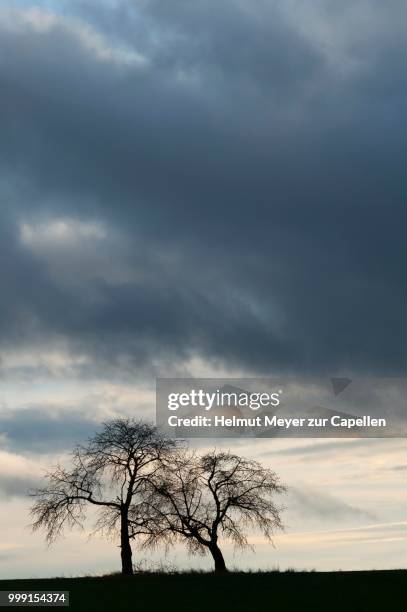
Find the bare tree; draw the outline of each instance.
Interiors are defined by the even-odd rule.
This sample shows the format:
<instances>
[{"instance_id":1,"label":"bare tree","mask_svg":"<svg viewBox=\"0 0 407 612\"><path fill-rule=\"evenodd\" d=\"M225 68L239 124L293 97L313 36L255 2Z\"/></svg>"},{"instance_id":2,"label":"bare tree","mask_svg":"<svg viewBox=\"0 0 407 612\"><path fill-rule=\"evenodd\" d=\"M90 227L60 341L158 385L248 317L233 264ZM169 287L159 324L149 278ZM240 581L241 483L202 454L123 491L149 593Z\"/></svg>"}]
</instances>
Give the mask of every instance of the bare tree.
<instances>
[{"instance_id":1,"label":"bare tree","mask_svg":"<svg viewBox=\"0 0 407 612\"><path fill-rule=\"evenodd\" d=\"M59 466L47 475L48 484L45 488L36 490L31 493L36 499L31 510L34 521L32 526L34 530L44 529L49 543L53 542L66 527L82 526L86 515L86 507L95 506L99 512L95 530L103 530L120 537L122 573L129 575L133 573L131 539L148 534L149 519L146 514L145 495L148 488L148 482L160 468L162 462L174 449L174 443L161 435L156 428L149 424L131 419L116 419L104 424L101 431L87 441L86 445L76 447L72 454L72 466L67 469ZM131 526L129 520L130 507L132 516Z\"/></svg>"},{"instance_id":2,"label":"bare tree","mask_svg":"<svg viewBox=\"0 0 407 612\"><path fill-rule=\"evenodd\" d=\"M208 550L213 558L216 572L227 572L224 558L218 542L221 536L232 541L238 547L242 548L248 546L247 534L248 528L258 528L270 542L275 531L282 528L280 513L281 509L274 504L274 495L283 493L285 489L274 472L255 461L242 458L229 452L211 452L200 457L193 453L181 449L171 461L171 465L166 464L156 480L148 502L150 509L150 534L146 543L153 545L163 541L169 545L179 539L185 539L191 553L203 553ZM132 520L132 510L130 510L130 523Z\"/></svg>"}]
</instances>

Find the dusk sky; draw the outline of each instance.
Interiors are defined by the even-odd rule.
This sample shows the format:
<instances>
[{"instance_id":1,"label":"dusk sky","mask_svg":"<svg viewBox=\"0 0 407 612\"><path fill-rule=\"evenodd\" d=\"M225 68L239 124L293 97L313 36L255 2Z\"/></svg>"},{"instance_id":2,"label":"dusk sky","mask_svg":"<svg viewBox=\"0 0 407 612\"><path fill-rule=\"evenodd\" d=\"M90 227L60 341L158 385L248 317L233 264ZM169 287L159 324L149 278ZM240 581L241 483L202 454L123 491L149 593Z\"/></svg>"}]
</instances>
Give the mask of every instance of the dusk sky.
<instances>
[{"instance_id":1,"label":"dusk sky","mask_svg":"<svg viewBox=\"0 0 407 612\"><path fill-rule=\"evenodd\" d=\"M71 447L91 435L111 415L154 419L156 376L164 376L405 376L407 363L406 284L407 171L406 107L407 4L399 0L167 0L81 0L1 1L0 12L0 578L107 572L117 568L117 548L100 537L74 531L48 550L41 534L31 534L27 489L38 484L46 468L66 460ZM237 553L225 546L230 565L244 568L371 569L407 567L407 444L405 440L264 440L224 441L223 446L273 467L289 487L283 518L287 531L275 538L275 549L253 533L256 552ZM189 558L181 545L163 561L183 567L211 567L210 558ZM134 546L134 560L159 560L160 554L140 551Z\"/></svg>"}]
</instances>

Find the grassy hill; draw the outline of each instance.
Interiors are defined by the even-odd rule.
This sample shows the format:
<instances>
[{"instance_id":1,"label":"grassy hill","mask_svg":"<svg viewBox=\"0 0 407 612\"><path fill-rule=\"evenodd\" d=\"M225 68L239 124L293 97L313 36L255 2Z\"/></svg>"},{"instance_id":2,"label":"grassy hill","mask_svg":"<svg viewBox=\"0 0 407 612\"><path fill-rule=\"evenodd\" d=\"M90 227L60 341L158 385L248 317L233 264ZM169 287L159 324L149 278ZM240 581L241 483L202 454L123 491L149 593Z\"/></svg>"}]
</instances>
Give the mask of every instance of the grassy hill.
<instances>
[{"instance_id":1,"label":"grassy hill","mask_svg":"<svg viewBox=\"0 0 407 612\"><path fill-rule=\"evenodd\" d=\"M8 580L0 581L0 590L61 590L70 591L71 603L70 609L76 611L112 611L132 610L139 612L173 612L212 612L216 611L255 612L266 610L305 612L304 611L358 610L362 612L374 610L406 610L407 569L390 571L310 573L301 572L233 573L223 576L208 574L190 573L169 575L165 574L140 574L130 578L115 576L102 577Z\"/></svg>"}]
</instances>

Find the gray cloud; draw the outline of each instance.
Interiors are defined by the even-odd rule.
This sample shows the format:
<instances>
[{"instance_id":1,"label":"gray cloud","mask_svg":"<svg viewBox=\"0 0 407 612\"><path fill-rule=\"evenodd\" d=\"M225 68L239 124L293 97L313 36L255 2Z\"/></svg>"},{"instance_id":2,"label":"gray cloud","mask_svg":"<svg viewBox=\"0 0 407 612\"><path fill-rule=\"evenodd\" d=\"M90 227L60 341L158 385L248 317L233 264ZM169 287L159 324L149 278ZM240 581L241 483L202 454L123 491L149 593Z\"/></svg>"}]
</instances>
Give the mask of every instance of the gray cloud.
<instances>
[{"instance_id":1,"label":"gray cloud","mask_svg":"<svg viewBox=\"0 0 407 612\"><path fill-rule=\"evenodd\" d=\"M407 464L399 464L401 465L397 465L390 468L393 471L406 471L407 469Z\"/></svg>"},{"instance_id":2,"label":"gray cloud","mask_svg":"<svg viewBox=\"0 0 407 612\"><path fill-rule=\"evenodd\" d=\"M298 16L279 2L258 2L252 10L235 1L194 5L178 0L168 7L154 1L133 4L117 2L113 8L89 2L72 3L72 9L93 31L81 30L77 22L61 18L50 27L1 27L0 56L10 59L0 64L0 146L2 262L2 299L0 317L0 345L7 349L64 337L74 351L90 354L97 363L121 365L124 357L133 369L160 359L177 361L196 353L260 373L273 368L311 370L354 369L385 372L404 371L407 330L404 320L406 290L404 269L406 212L404 203L406 150L402 129L407 89L401 76L405 49L404 8L396 2L384 21L380 3L373 3L371 24L346 34L342 27L328 54L324 41L313 35L320 21L328 29L338 12L331 2L311 10L304 3ZM108 235L93 244L77 259L56 243L46 243L40 252L21 240L21 223L46 225L56 219L73 219L81 223L103 223ZM339 16L343 20L355 3L345 3ZM121 268L130 271L124 279L117 275Z\"/></svg>"},{"instance_id":3,"label":"gray cloud","mask_svg":"<svg viewBox=\"0 0 407 612\"><path fill-rule=\"evenodd\" d=\"M265 451L264 456L276 455L291 456L309 456L320 455L345 451L348 450L354 451L359 450L370 452L372 447L378 444L378 440L365 440L367 439L359 440L352 439L348 441L336 440L322 443L324 444L317 443L290 447L272 451Z\"/></svg>"},{"instance_id":4,"label":"gray cloud","mask_svg":"<svg viewBox=\"0 0 407 612\"><path fill-rule=\"evenodd\" d=\"M339 520L354 519L364 519L375 520L377 517L373 514L363 509L353 506L330 494L325 493L312 487L302 488L294 487L290 487L287 498L291 512L299 515L303 518L324 520L329 521L333 519Z\"/></svg>"},{"instance_id":5,"label":"gray cloud","mask_svg":"<svg viewBox=\"0 0 407 612\"><path fill-rule=\"evenodd\" d=\"M36 478L32 477L24 477L13 475L8 476L2 475L0 477L0 497L8 501L9 501L16 497L26 497L30 490L40 487L41 483L40 477Z\"/></svg>"},{"instance_id":6,"label":"gray cloud","mask_svg":"<svg viewBox=\"0 0 407 612\"><path fill-rule=\"evenodd\" d=\"M8 450L25 454L36 453L51 453L69 451L78 443L85 442L87 438L94 434L99 424L98 420L93 418L91 407L87 406L86 411L76 408L62 408L55 406L44 408L35 405L34 407L0 412L0 424L1 446ZM5 487L10 485L2 481Z\"/></svg>"}]
</instances>

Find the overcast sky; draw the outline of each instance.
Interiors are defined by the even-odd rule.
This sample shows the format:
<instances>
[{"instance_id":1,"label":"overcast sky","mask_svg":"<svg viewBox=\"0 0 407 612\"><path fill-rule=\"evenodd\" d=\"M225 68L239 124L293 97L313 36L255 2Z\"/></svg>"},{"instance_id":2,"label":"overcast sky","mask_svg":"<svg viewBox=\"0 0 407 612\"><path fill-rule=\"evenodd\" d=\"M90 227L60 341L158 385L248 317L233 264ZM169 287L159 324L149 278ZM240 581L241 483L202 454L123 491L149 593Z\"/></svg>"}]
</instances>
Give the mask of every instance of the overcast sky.
<instances>
[{"instance_id":1,"label":"overcast sky","mask_svg":"<svg viewBox=\"0 0 407 612\"><path fill-rule=\"evenodd\" d=\"M82 0L2 1L0 9L0 457L0 577L107 571L116 567L116 548L76 533L48 551L40 536L29 536L25 491L51 463L64 458L73 443L87 437L103 419L115 414L153 417L155 376L259 376L280 373L364 376L404 376L407 364L405 309L407 142L405 137L407 24L407 5L401 0L221 0ZM407 555L406 446L403 441L264 441L236 443L236 449L275 467L291 487L287 503L287 530L273 550L260 541L257 554L236 557L240 566L340 568L406 567ZM176 563L198 565L202 560L190 561L180 549Z\"/></svg>"}]
</instances>

